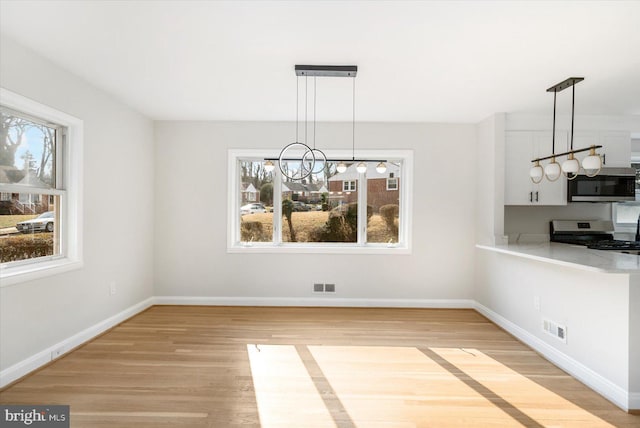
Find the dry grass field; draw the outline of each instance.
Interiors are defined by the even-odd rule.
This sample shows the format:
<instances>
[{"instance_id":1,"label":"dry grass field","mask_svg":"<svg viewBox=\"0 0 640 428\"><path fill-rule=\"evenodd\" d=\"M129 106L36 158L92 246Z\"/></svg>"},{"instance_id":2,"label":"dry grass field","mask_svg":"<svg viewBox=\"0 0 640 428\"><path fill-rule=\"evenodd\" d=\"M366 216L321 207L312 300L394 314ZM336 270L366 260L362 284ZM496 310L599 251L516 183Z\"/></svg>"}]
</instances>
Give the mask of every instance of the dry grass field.
<instances>
[{"instance_id":1,"label":"dry grass field","mask_svg":"<svg viewBox=\"0 0 640 428\"><path fill-rule=\"evenodd\" d=\"M15 227L17 223L37 217L39 215L0 215L0 229L11 227Z\"/></svg>"},{"instance_id":2,"label":"dry grass field","mask_svg":"<svg viewBox=\"0 0 640 428\"><path fill-rule=\"evenodd\" d=\"M292 213L292 221L294 230L296 234L297 242L309 242L309 234L315 227L321 227L327 222L329 213L325 211L311 211L307 212L296 212ZM387 228L382 217L376 214L371 217L368 223L367 236L367 242L379 243L397 242L397 234L392 234ZM242 222L258 222L262 224L263 233L261 237L254 236L253 242L266 242L271 241L273 230L272 224L273 220L273 213L256 213L246 215L242 217ZM283 242L291 242L290 232L286 219L283 218L282 229L283 227Z\"/></svg>"}]
</instances>

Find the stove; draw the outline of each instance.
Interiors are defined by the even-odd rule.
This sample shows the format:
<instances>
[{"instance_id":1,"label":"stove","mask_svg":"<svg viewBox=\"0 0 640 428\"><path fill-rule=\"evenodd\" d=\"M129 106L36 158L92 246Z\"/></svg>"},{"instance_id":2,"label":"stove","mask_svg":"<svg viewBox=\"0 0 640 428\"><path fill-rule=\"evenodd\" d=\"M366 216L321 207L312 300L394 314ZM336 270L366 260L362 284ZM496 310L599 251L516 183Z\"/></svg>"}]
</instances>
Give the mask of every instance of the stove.
<instances>
[{"instance_id":1,"label":"stove","mask_svg":"<svg viewBox=\"0 0 640 428\"><path fill-rule=\"evenodd\" d=\"M591 249L630 252L637 255L640 250L640 241L634 241L615 240L613 233L614 227L612 221L598 220L554 220L550 222L550 242L556 242L577 245L583 245Z\"/></svg>"}]
</instances>

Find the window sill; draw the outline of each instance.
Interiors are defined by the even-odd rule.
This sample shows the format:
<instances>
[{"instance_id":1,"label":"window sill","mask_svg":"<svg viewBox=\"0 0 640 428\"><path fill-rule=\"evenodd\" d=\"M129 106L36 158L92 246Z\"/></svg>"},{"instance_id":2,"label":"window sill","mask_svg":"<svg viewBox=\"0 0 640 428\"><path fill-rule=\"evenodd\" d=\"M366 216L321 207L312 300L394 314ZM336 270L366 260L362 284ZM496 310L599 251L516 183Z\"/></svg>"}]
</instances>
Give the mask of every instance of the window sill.
<instances>
[{"instance_id":1,"label":"window sill","mask_svg":"<svg viewBox=\"0 0 640 428\"><path fill-rule=\"evenodd\" d=\"M299 253L310 254L366 254L411 255L411 249L407 246L389 246L385 245L375 246L371 245L363 246L352 246L329 244L312 246L296 244L285 244L279 245L254 243L245 245L238 244L227 248L227 253L260 253L283 254Z\"/></svg>"},{"instance_id":2,"label":"window sill","mask_svg":"<svg viewBox=\"0 0 640 428\"><path fill-rule=\"evenodd\" d=\"M19 265L8 267L0 267L0 288L47 277L82 268L83 264L82 261L65 258L60 258L53 260Z\"/></svg>"}]
</instances>

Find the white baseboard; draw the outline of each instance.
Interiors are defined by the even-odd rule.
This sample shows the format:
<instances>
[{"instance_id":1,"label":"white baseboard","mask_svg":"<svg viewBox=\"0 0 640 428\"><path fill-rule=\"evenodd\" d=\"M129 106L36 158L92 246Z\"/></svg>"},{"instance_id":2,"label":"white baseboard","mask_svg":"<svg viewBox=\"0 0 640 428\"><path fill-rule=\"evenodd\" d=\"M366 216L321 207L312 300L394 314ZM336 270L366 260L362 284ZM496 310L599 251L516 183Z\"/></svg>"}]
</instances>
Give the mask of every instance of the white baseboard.
<instances>
[{"instance_id":1,"label":"white baseboard","mask_svg":"<svg viewBox=\"0 0 640 428\"><path fill-rule=\"evenodd\" d=\"M292 306L315 307L345 307L408 308L462 308L473 309L475 301L468 299L375 299L320 297L316 298L303 297L299 298L283 297L210 297L188 296L155 296L154 303L160 305L196 305L219 306Z\"/></svg>"},{"instance_id":2,"label":"white baseboard","mask_svg":"<svg viewBox=\"0 0 640 428\"><path fill-rule=\"evenodd\" d=\"M153 305L153 296L124 310L102 321L79 332L72 336L49 347L5 369L0 372L0 388L9 384L53 360L52 356L52 352L56 350L62 350L62 352L58 357L93 338L129 318L139 313Z\"/></svg>"},{"instance_id":3,"label":"white baseboard","mask_svg":"<svg viewBox=\"0 0 640 428\"><path fill-rule=\"evenodd\" d=\"M489 319L539 353L551 362L626 411L630 408L638 408L639 406L632 406L632 396L635 396L636 404L640 401L640 394L630 394L623 389L579 362L563 353L532 334L483 305L475 301L475 309Z\"/></svg>"}]
</instances>

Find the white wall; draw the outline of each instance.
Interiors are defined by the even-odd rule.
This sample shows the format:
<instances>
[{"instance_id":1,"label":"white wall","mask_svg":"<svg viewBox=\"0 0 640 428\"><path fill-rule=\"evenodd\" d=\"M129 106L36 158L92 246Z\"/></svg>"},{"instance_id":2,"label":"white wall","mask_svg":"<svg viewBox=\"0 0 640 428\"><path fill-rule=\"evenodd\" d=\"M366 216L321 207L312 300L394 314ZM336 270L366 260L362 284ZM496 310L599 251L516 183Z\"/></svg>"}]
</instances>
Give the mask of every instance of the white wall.
<instances>
[{"instance_id":1,"label":"white wall","mask_svg":"<svg viewBox=\"0 0 640 428\"><path fill-rule=\"evenodd\" d=\"M475 300L483 306L526 332L528 338L522 339L529 344L536 341L544 343L543 347L555 349L571 359L552 352L545 356L622 407L628 406L627 392L637 392L630 381L631 366L636 365L638 342L629 340L631 334L637 335L638 331L630 323L634 309L630 304L630 275L600 273L478 249L476 261L477 273L475 289ZM567 343L563 343L543 332L541 326L543 317L565 325L567 330ZM539 297L540 310L535 309L534 297ZM632 373L634 377L633 383L637 382L637 373Z\"/></svg>"},{"instance_id":2,"label":"white wall","mask_svg":"<svg viewBox=\"0 0 640 428\"><path fill-rule=\"evenodd\" d=\"M0 369L4 369L123 310L152 296L153 278L153 126L151 121L82 80L3 36L0 40L0 86L84 120L84 267L80 270L43 279L0 288ZM110 297L108 284L116 280L117 293Z\"/></svg>"},{"instance_id":3,"label":"white wall","mask_svg":"<svg viewBox=\"0 0 640 428\"><path fill-rule=\"evenodd\" d=\"M477 138L476 169L478 176L475 181L476 213L476 242L482 244L493 244L500 243L504 234L504 188L505 172L504 168L505 148L505 114L501 113L492 116L477 124Z\"/></svg>"},{"instance_id":4,"label":"white wall","mask_svg":"<svg viewBox=\"0 0 640 428\"><path fill-rule=\"evenodd\" d=\"M155 122L156 150L156 296L169 296L314 298L311 288L313 282L334 282L336 286L335 298L372 299L468 299L473 291L474 223L475 125L359 123L356 127L356 149L414 149L413 250L412 255L230 254L226 252L227 217L227 148L273 148L275 154L295 137L294 123L180 122ZM340 149L351 148L351 123L321 123L317 127L318 147Z\"/></svg>"}]
</instances>

